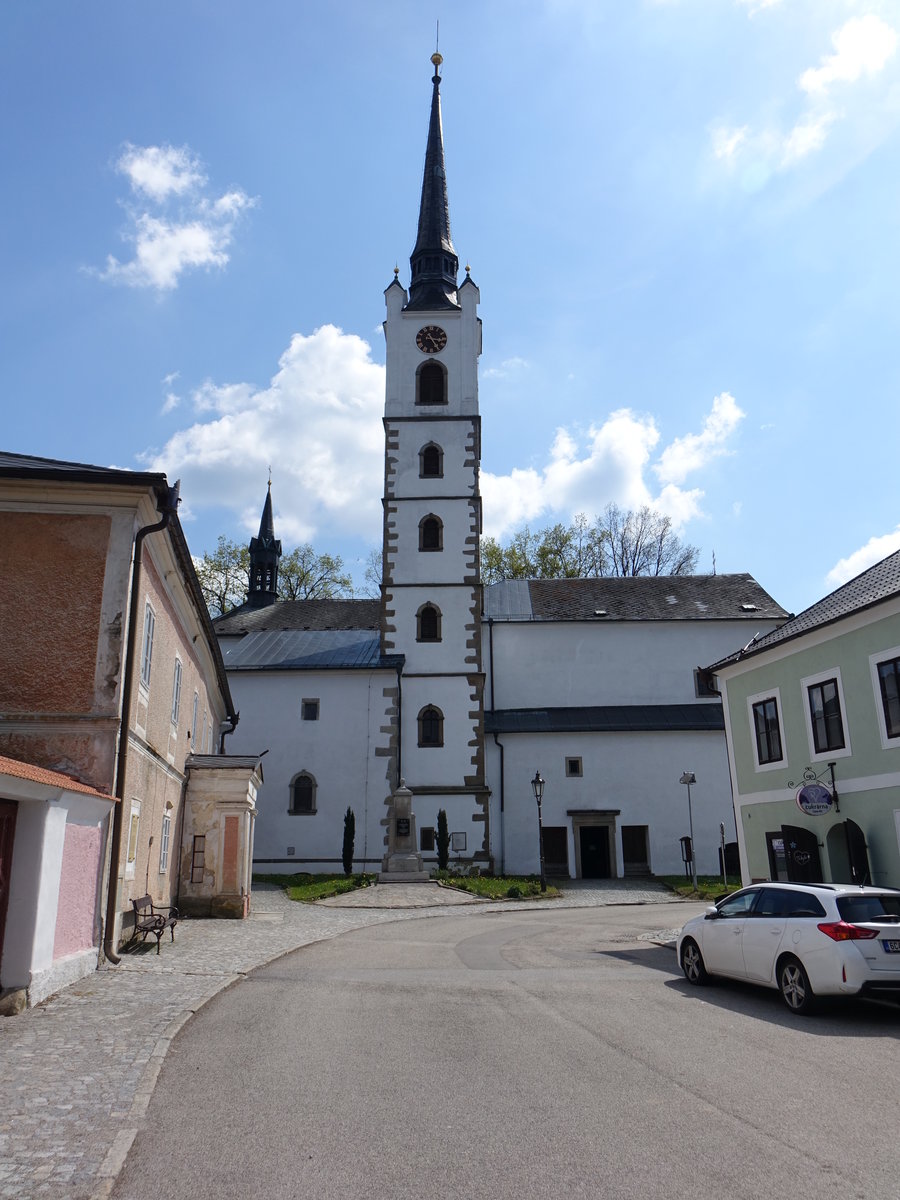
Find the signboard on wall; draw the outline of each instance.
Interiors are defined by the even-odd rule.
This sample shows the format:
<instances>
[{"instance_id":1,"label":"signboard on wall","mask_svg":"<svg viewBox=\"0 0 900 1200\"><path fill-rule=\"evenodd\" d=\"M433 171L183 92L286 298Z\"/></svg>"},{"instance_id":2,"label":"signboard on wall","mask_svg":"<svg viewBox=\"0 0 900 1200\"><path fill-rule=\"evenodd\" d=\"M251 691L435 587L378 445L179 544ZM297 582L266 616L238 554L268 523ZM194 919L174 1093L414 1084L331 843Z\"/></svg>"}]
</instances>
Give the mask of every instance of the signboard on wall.
<instances>
[{"instance_id":1,"label":"signboard on wall","mask_svg":"<svg viewBox=\"0 0 900 1200\"><path fill-rule=\"evenodd\" d=\"M796 794L796 802L801 811L808 815L824 815L831 811L834 805L834 799L829 789L820 783L808 783L799 788Z\"/></svg>"}]
</instances>

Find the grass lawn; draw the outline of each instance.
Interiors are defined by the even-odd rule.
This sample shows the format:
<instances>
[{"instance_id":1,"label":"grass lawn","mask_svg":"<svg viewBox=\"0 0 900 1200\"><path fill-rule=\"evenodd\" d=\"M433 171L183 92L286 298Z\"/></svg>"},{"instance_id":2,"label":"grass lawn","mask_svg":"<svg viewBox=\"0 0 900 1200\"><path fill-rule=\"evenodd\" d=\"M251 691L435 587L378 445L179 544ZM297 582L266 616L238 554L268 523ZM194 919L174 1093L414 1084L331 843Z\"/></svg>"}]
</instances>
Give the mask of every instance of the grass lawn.
<instances>
[{"instance_id":1,"label":"grass lawn","mask_svg":"<svg viewBox=\"0 0 900 1200\"><path fill-rule=\"evenodd\" d=\"M545 893L541 893L539 876L522 877L506 876L472 876L454 875L451 871L438 872L437 881L480 897L494 900L556 898L562 894L558 888L548 882Z\"/></svg>"},{"instance_id":2,"label":"grass lawn","mask_svg":"<svg viewBox=\"0 0 900 1200\"><path fill-rule=\"evenodd\" d=\"M265 882L284 888L289 899L302 902L309 902L337 895L374 884L377 878L376 874L355 874L348 877L342 873L326 874L297 873L293 874L254 874L253 882ZM480 897L497 900L508 899L553 898L561 894L558 888L548 884L546 892L541 894L539 877L474 877L455 875L448 871L438 873L438 881Z\"/></svg>"},{"instance_id":3,"label":"grass lawn","mask_svg":"<svg viewBox=\"0 0 900 1200\"><path fill-rule=\"evenodd\" d=\"M727 886L723 885L722 876L697 876L698 891L694 891L691 879L679 874L674 876L656 876L657 881L669 888L678 895L688 899L706 899L713 903L741 887L741 880L737 877L728 877Z\"/></svg>"},{"instance_id":4,"label":"grass lawn","mask_svg":"<svg viewBox=\"0 0 900 1200\"><path fill-rule=\"evenodd\" d=\"M309 902L337 895L373 884L378 876L374 874L355 874L348 877L342 873L326 874L294 873L296 874L253 874L253 882L265 882L284 888L289 899L296 901Z\"/></svg>"}]
</instances>

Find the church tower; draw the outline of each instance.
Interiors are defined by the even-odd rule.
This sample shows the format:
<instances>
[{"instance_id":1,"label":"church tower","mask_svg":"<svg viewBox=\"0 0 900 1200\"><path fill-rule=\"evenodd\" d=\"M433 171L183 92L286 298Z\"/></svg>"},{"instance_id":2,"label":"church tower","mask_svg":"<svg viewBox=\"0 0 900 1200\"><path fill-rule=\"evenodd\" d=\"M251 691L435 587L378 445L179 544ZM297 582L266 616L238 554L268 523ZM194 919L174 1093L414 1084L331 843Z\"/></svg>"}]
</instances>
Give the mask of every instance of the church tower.
<instances>
[{"instance_id":1,"label":"church tower","mask_svg":"<svg viewBox=\"0 0 900 1200\"><path fill-rule=\"evenodd\" d=\"M481 324L477 311L480 295L467 267L464 282L458 285L459 261L451 239L441 120L439 54L433 54L432 99L416 243L410 259L411 276L408 294L396 276L385 292L387 315L384 325L386 346L385 459L382 607L382 652L405 657L398 695L397 772L412 791L419 828L434 826L439 808L447 812L450 831L467 834L464 857L489 857L488 792L485 782L480 564L481 502L479 488L480 438L476 363L481 352Z\"/></svg>"},{"instance_id":2,"label":"church tower","mask_svg":"<svg viewBox=\"0 0 900 1200\"><path fill-rule=\"evenodd\" d=\"M279 561L282 554L281 542L275 538L270 479L261 519L258 536L251 539L249 547L250 559L250 574L247 604L255 608L261 608L275 603L278 598L277 586Z\"/></svg>"}]
</instances>

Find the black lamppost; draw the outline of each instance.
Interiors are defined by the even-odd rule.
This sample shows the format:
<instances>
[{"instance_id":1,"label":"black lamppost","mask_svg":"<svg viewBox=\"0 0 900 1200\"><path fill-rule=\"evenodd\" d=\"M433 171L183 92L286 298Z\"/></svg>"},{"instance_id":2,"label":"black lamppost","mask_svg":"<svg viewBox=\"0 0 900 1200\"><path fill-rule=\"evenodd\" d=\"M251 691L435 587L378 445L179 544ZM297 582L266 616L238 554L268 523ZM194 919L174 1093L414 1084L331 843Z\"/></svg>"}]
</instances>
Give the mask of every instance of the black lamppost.
<instances>
[{"instance_id":1,"label":"black lamppost","mask_svg":"<svg viewBox=\"0 0 900 1200\"><path fill-rule=\"evenodd\" d=\"M540 872L540 889L542 893L546 892L546 881L544 863L544 853L542 833L542 804L545 782L538 769L531 783L537 806L539 834Z\"/></svg>"},{"instance_id":2,"label":"black lamppost","mask_svg":"<svg viewBox=\"0 0 900 1200\"><path fill-rule=\"evenodd\" d=\"M691 843L691 862L692 884L694 892L698 891L696 864L696 858L694 848L691 796L691 785L696 783L696 778L694 773L685 771L681 776L679 782L687 787L688 806L689 814L689 827Z\"/></svg>"}]
</instances>

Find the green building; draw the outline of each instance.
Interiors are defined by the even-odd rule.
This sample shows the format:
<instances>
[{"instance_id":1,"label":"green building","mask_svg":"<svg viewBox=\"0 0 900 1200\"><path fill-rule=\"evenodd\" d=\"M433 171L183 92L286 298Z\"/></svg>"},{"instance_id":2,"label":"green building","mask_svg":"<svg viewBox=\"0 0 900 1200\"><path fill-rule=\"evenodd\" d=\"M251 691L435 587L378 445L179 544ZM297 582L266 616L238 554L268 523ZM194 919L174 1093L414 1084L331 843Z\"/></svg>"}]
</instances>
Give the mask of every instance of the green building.
<instances>
[{"instance_id":1,"label":"green building","mask_svg":"<svg viewBox=\"0 0 900 1200\"><path fill-rule=\"evenodd\" d=\"M722 695L743 883L759 880L854 882L900 887L900 555L897 551L801 613L708 669Z\"/></svg>"}]
</instances>

